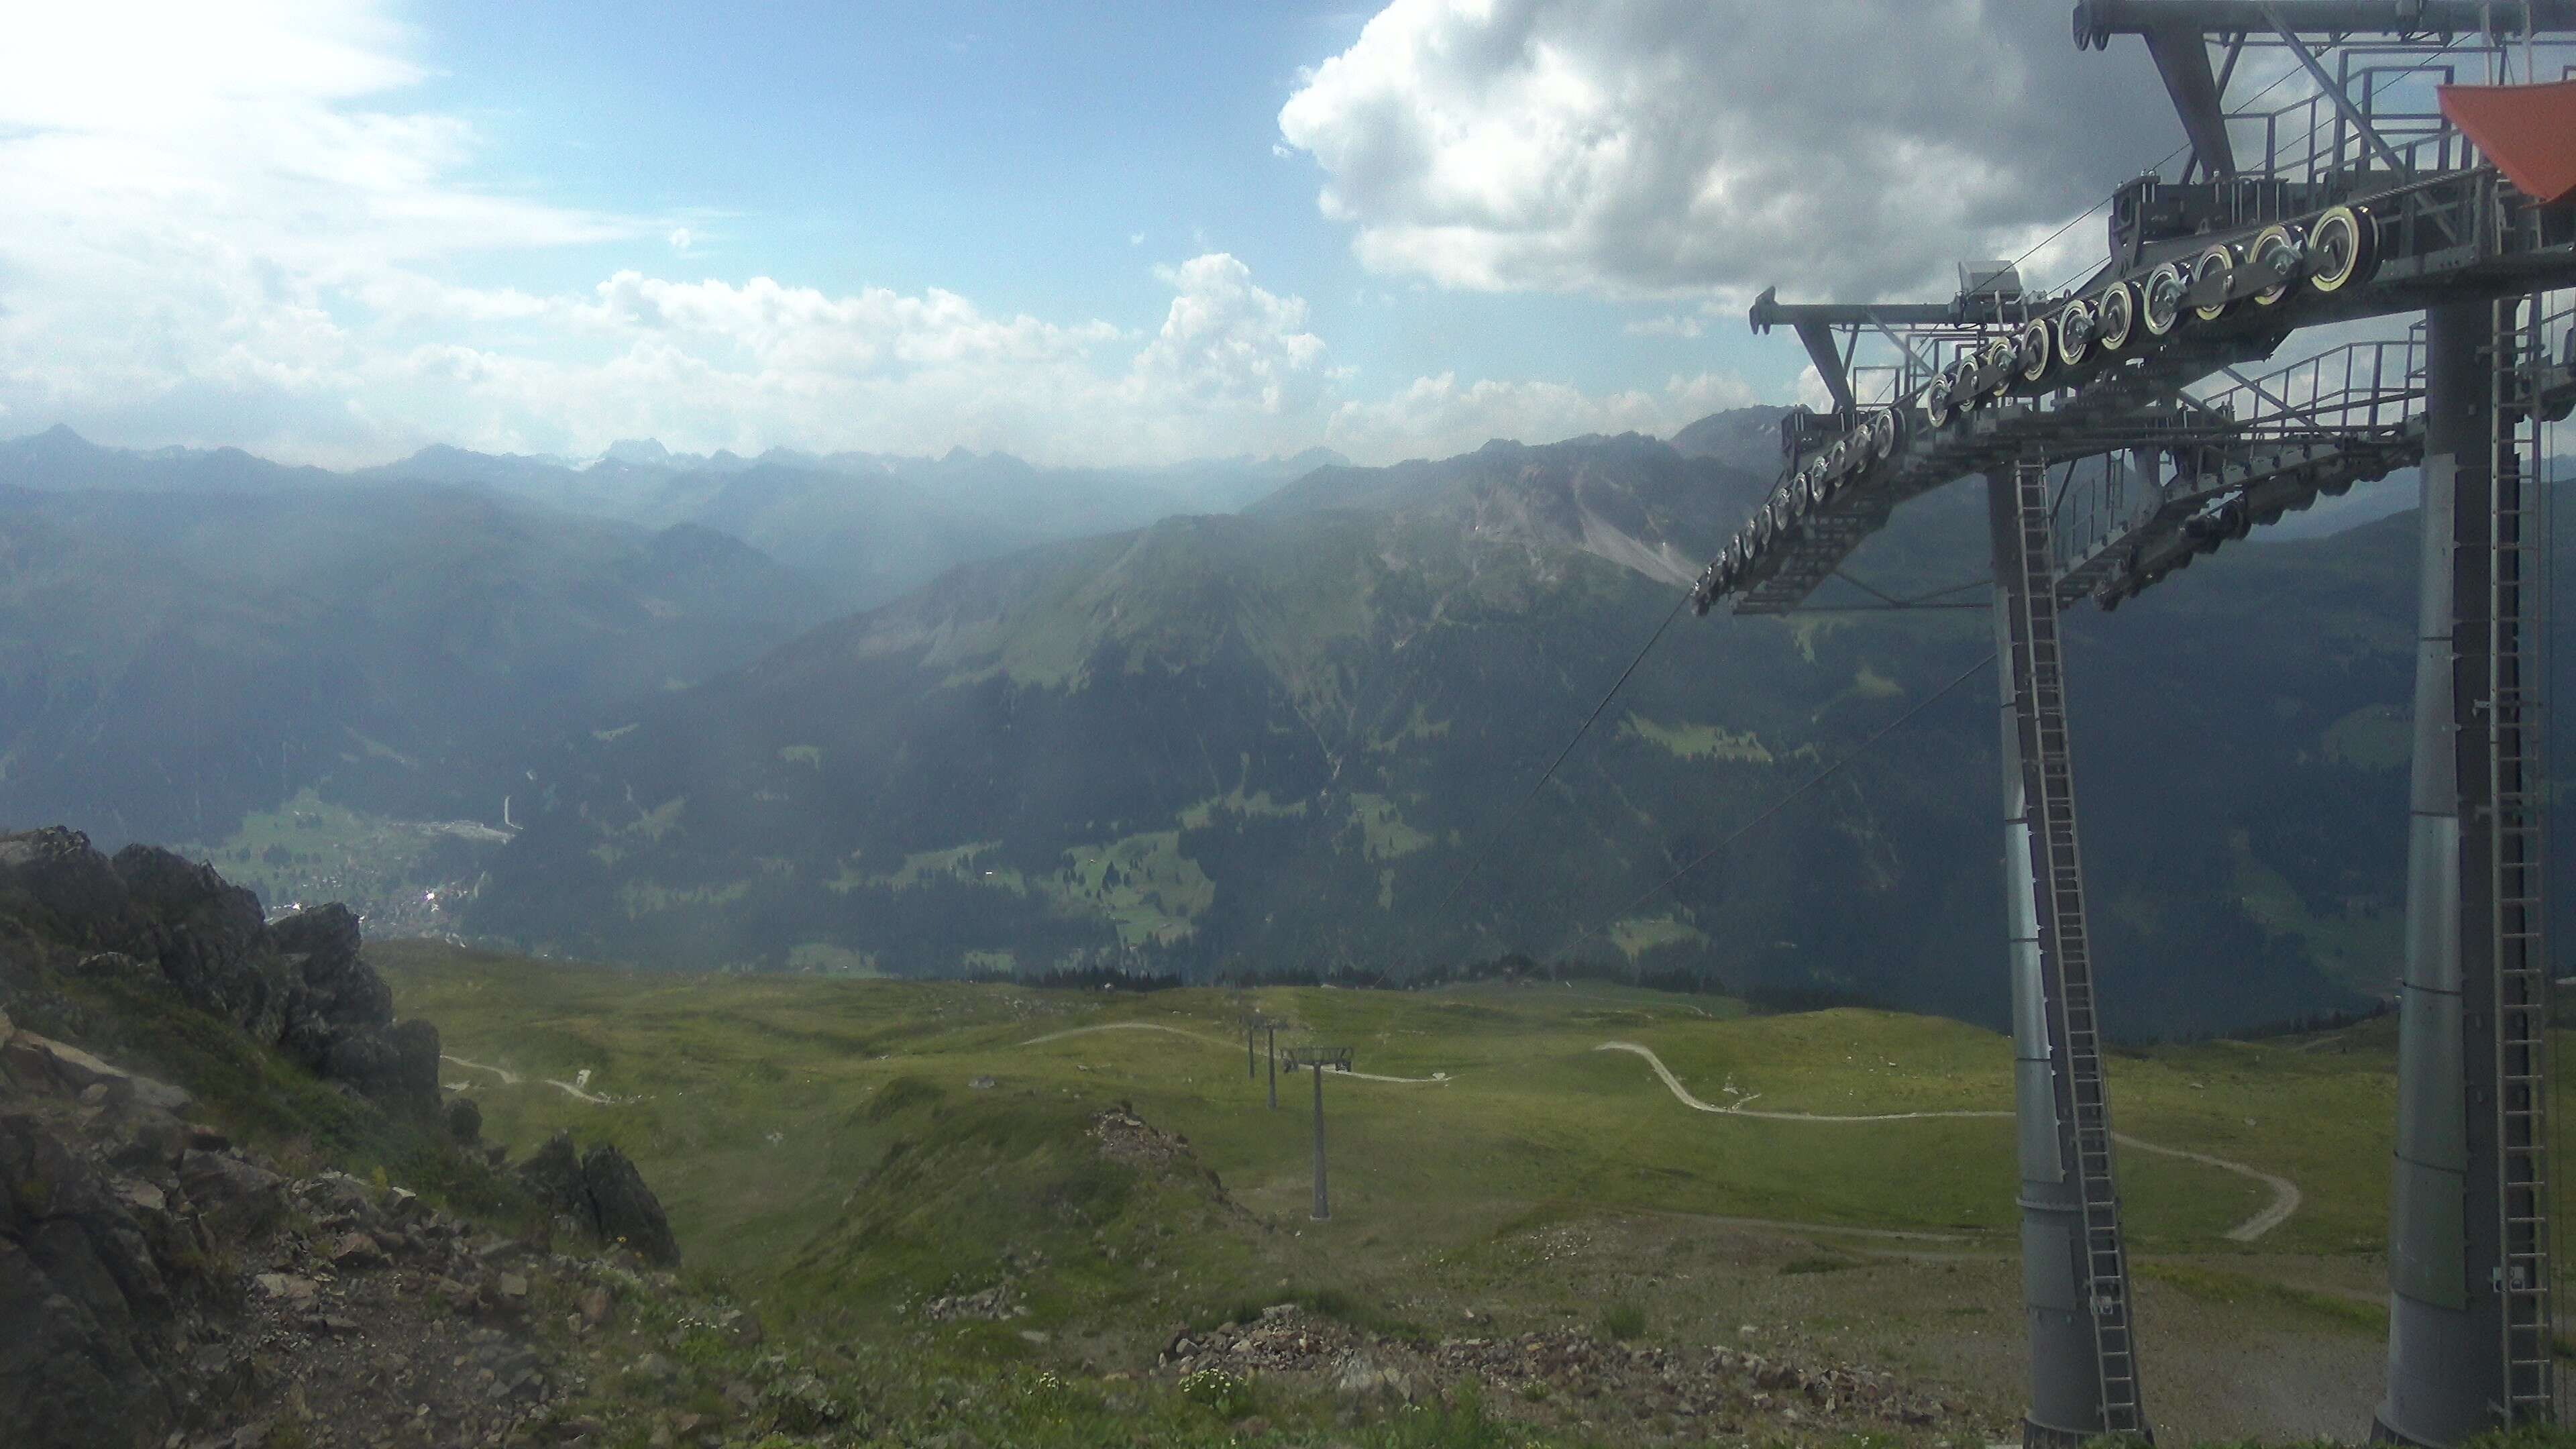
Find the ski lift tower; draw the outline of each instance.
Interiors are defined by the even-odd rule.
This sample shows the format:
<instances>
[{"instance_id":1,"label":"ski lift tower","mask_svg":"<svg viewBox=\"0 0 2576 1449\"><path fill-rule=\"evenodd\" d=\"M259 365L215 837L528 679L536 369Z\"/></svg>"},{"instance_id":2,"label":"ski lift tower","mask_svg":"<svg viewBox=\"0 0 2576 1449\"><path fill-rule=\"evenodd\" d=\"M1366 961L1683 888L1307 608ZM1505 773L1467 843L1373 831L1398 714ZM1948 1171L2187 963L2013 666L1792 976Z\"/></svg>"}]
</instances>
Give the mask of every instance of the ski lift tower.
<instances>
[{"instance_id":1,"label":"ski lift tower","mask_svg":"<svg viewBox=\"0 0 2576 1449\"><path fill-rule=\"evenodd\" d=\"M2071 287L2027 288L2009 266L1969 263L1950 302L1900 305L1753 305L1754 330L1795 329L1835 405L1783 421L1784 471L1770 498L1699 579L1694 603L1776 615L1804 605L1901 501L1971 474L1986 480L2002 711L2007 894L2032 1388L2025 1443L2067 1446L2101 1433L2146 1433L2089 954L2057 611L2088 596L2107 610L2256 526L2401 466L2422 465L2424 532L2391 1270L2390 1374L2373 1431L2395 1442L2446 1445L2488 1428L2555 1418L2546 1149L2548 978L2541 919L2542 426L2568 412L2575 315L2545 295L2576 283L2576 0L2083 0L2073 14L2079 48L2142 37L2181 117L2191 155L2178 176L2142 175L2111 197L2106 261ZM2414 328L2247 375L2302 327L2414 314ZM2230 85L2249 55L2300 85L2273 110L2229 109Z\"/></svg>"},{"instance_id":2,"label":"ski lift tower","mask_svg":"<svg viewBox=\"0 0 2576 1449\"><path fill-rule=\"evenodd\" d=\"M1327 1068L1349 1074L1353 1068L1354 1050L1346 1046L1291 1046L1285 1063L1292 1073L1301 1067L1313 1072L1313 1200L1312 1219L1325 1222L1330 1216L1326 1175L1323 1076Z\"/></svg>"}]
</instances>

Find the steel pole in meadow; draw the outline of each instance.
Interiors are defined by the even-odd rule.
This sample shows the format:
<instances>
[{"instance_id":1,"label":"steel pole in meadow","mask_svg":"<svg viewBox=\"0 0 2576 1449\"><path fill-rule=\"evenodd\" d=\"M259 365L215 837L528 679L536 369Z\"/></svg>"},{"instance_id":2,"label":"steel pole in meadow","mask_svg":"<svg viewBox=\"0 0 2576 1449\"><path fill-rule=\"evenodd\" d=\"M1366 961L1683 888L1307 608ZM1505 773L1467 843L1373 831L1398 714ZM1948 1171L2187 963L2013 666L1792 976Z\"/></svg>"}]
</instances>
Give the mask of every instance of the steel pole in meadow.
<instances>
[{"instance_id":1,"label":"steel pole in meadow","mask_svg":"<svg viewBox=\"0 0 2576 1449\"><path fill-rule=\"evenodd\" d=\"M1314 1079L1314 1202L1312 1216L1317 1221L1328 1220L1330 1215L1327 1190L1323 1090L1324 1068L1319 1064L1310 1068Z\"/></svg>"},{"instance_id":2,"label":"steel pole in meadow","mask_svg":"<svg viewBox=\"0 0 2576 1449\"><path fill-rule=\"evenodd\" d=\"M1352 1068L1353 1050L1347 1047L1291 1047L1288 1056L1288 1065L1292 1071L1302 1066L1314 1072L1314 1221L1328 1220L1330 1215L1327 1188L1322 1074L1328 1066L1348 1072Z\"/></svg>"},{"instance_id":3,"label":"steel pole in meadow","mask_svg":"<svg viewBox=\"0 0 2576 1449\"><path fill-rule=\"evenodd\" d=\"M1278 1108L1276 1026L1267 1029L1269 1070L1268 1091L1270 1109L1275 1112Z\"/></svg>"}]
</instances>

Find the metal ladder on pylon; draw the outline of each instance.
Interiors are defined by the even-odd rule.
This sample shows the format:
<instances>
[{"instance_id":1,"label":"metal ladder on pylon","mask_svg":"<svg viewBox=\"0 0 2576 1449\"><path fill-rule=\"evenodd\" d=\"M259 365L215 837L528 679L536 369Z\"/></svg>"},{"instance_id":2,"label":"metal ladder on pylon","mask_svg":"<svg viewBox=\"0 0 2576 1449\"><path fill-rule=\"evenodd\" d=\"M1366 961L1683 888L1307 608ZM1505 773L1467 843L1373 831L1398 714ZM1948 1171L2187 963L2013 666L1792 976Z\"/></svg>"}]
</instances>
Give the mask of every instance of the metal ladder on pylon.
<instances>
[{"instance_id":1,"label":"metal ladder on pylon","mask_svg":"<svg viewBox=\"0 0 2576 1449\"><path fill-rule=\"evenodd\" d=\"M2520 321L2525 298L2495 302L2491 356L2490 525L2488 730L2492 923L2496 970L2494 1111L2497 1149L2501 1322L2506 1424L2549 1422L2555 1418L2551 1239L2549 1218L2548 1049L2551 977L2543 933L2542 891L2544 802L2540 661L2546 545L2540 426L2535 410L2541 349L2538 298L2529 298L2530 324ZM2528 423L2532 447L2521 444Z\"/></svg>"},{"instance_id":2,"label":"metal ladder on pylon","mask_svg":"<svg viewBox=\"0 0 2576 1449\"><path fill-rule=\"evenodd\" d=\"M2041 920L2042 950L2053 956L2060 989L2050 1006L2051 1028L2064 1053L2071 1093L2074 1145L2084 1227L2085 1294L2095 1335L2105 1433L2145 1433L2134 1347L2130 1296L2098 1035L2069 752L2052 547L2052 511L2046 463L2025 461L2014 465L2015 502L2020 539L2018 586L2008 604L2015 687L2029 695L2021 715L2022 755Z\"/></svg>"}]
</instances>

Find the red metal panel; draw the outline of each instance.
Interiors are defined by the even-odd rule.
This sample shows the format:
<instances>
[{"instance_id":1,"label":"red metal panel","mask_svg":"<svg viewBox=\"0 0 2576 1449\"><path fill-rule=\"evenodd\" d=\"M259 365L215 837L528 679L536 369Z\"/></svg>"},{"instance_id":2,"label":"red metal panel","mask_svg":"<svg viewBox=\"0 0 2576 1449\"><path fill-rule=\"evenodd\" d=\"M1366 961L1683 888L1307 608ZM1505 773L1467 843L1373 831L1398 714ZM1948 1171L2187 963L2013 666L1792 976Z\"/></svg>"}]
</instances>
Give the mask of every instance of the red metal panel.
<instances>
[{"instance_id":1,"label":"red metal panel","mask_svg":"<svg viewBox=\"0 0 2576 1449\"><path fill-rule=\"evenodd\" d=\"M2576 197L2576 80L2551 83L2508 86L2451 85L2439 87L2440 106L2445 116L2474 142L2514 185L2546 206Z\"/></svg>"}]
</instances>

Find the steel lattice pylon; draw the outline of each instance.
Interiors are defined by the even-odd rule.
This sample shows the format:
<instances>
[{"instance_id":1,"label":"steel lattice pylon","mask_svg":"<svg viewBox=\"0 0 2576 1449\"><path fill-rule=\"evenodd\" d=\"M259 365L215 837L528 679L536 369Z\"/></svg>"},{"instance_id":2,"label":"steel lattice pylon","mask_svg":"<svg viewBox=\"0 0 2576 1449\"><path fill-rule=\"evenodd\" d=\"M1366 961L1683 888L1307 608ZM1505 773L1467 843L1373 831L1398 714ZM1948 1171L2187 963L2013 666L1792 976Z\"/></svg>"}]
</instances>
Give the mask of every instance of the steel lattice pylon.
<instances>
[{"instance_id":1,"label":"steel lattice pylon","mask_svg":"<svg viewBox=\"0 0 2576 1449\"><path fill-rule=\"evenodd\" d=\"M2422 467L2424 539L2391 1267L2390 1376L2375 1435L2445 1445L2487 1428L2556 1418L2550 1221L2542 639L2548 610L2543 425L2576 405L2576 309L2548 294L2576 284L2576 202L2523 196L2433 102L2470 67L2491 83L2576 73L2576 0L2083 0L2074 13L2080 47L2142 37L2182 118L2192 154L2178 178L2150 172L2111 197L2107 260L2070 288L2026 290L2011 266L1962 264L1959 295L1934 305L1754 305L1754 329L1794 328L1836 407L1783 422L1784 470L1772 496L1701 575L1693 600L1759 614L1801 608L1902 500L1970 475L1987 478L2003 690L2005 811L2032 1392L2025 1442L2069 1445L2100 1433L2146 1433L2102 1070L2055 613L2087 596L2107 610L2288 511L2407 466ZM2416 327L2247 374L2303 327L2419 312ZM2272 51L2304 86L2268 111L2225 100L2242 57Z\"/></svg>"}]
</instances>

